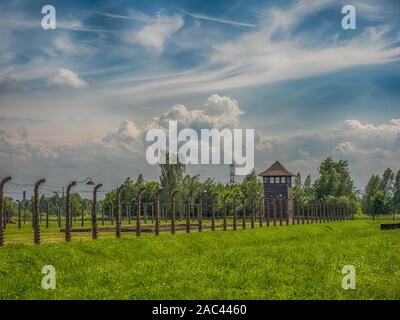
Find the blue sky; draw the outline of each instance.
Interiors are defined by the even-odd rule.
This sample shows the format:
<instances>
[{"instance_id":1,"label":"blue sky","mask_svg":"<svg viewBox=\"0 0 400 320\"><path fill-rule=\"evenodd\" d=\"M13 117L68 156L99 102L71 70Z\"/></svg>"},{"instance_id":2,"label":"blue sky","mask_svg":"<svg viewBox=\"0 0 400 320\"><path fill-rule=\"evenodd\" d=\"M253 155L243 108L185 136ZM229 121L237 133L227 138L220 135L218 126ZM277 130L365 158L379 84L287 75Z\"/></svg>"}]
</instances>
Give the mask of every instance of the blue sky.
<instances>
[{"instance_id":1,"label":"blue sky","mask_svg":"<svg viewBox=\"0 0 400 320\"><path fill-rule=\"evenodd\" d=\"M400 99L400 1L344 1L322 0L293 1L53 1L57 14L57 29L45 31L40 27L42 1L7 1L0 4L0 172L14 175L16 180L29 181L43 175L55 184L65 184L67 180L82 176L95 176L109 187L116 185L126 176L137 176L141 171L149 178L157 178L159 172L144 162L143 139L145 131L153 126L162 126L166 119L175 119L187 126L233 126L256 129L256 171L262 171L275 160L280 160L292 170L316 176L319 162L330 155L349 160L356 185L361 188L372 173L380 173L388 166L399 169ZM341 7L350 3L356 8L357 30L341 29ZM190 167L191 172L227 181L229 168L213 167ZM215 118L206 111L210 105L219 110Z\"/></svg>"}]
</instances>

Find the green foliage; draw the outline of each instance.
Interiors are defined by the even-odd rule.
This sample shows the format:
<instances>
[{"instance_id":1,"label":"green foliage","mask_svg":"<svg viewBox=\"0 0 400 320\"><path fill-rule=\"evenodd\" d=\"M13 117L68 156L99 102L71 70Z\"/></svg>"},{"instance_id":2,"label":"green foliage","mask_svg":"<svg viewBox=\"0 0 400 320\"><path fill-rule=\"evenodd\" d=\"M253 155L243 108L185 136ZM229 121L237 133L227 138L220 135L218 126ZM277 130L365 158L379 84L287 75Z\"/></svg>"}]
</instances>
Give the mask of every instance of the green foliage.
<instances>
[{"instance_id":1,"label":"green foliage","mask_svg":"<svg viewBox=\"0 0 400 320\"><path fill-rule=\"evenodd\" d=\"M400 208L400 171L395 175L391 168L387 168L384 172L382 177L376 175L372 175L365 188L362 199L362 206L363 212L370 215L389 214L399 212Z\"/></svg>"},{"instance_id":2,"label":"green foliage","mask_svg":"<svg viewBox=\"0 0 400 320\"><path fill-rule=\"evenodd\" d=\"M317 200L322 200L329 196L338 197L345 196L349 198L355 198L353 183L350 176L350 170L349 172L348 162L344 160L340 160L336 162L331 158L333 157L329 157L321 163L319 170L320 177L316 180L314 184L315 196Z\"/></svg>"},{"instance_id":3,"label":"green foliage","mask_svg":"<svg viewBox=\"0 0 400 320\"><path fill-rule=\"evenodd\" d=\"M242 194L246 197L246 207L250 207L257 204L257 200L263 195L263 186L262 182L258 178L256 173L254 169L251 173L250 173L245 177L240 185L240 189Z\"/></svg>"},{"instance_id":4,"label":"green foliage","mask_svg":"<svg viewBox=\"0 0 400 320\"><path fill-rule=\"evenodd\" d=\"M359 202L351 179L347 161L341 160L335 162L331 157L329 157L321 163L319 170L319 178L313 183L310 175L307 176L302 186L300 173L298 173L294 181L293 192L294 197L299 201L304 203L323 200L323 201L334 202L341 201L339 202L350 204L356 207L356 212L359 212Z\"/></svg>"},{"instance_id":5,"label":"green foliage","mask_svg":"<svg viewBox=\"0 0 400 320\"><path fill-rule=\"evenodd\" d=\"M163 189L163 194L162 192L161 198L163 202L169 202L170 197L173 191L177 189L179 190L178 187L182 181L186 170L185 165L181 163L178 156L176 164L169 162L169 154L167 153L165 154L166 159L165 164L160 164L160 184Z\"/></svg>"}]
</instances>

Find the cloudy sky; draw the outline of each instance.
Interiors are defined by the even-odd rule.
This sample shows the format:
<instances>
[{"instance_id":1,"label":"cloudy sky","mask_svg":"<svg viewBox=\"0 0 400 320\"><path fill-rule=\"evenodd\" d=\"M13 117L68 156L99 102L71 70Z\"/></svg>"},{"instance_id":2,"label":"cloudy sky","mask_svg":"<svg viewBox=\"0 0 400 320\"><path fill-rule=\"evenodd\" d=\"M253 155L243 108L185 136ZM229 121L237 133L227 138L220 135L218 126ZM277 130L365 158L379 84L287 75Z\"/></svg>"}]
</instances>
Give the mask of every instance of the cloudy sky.
<instances>
[{"instance_id":1,"label":"cloudy sky","mask_svg":"<svg viewBox=\"0 0 400 320\"><path fill-rule=\"evenodd\" d=\"M265 0L207 1L168 1L52 1L57 13L57 30L42 30L41 25L43 1L1 1L0 7L0 176L12 175L16 183L31 183L38 177L45 176L50 186L61 186L72 180L92 176L110 189L128 176L135 177L142 171L147 179L158 179L158 168L146 164L144 137L149 128L164 127L169 119L177 120L181 126L195 128L254 128L256 133L255 167L259 173L278 159L294 172L316 176L319 163L329 155L349 161L356 186L362 188L372 173L381 173L388 166L400 170L400 2L385 0L340 1L336 0L280 1ZM191 166L188 171L228 182L229 166ZM341 28L342 8L346 3L356 7L357 30L345 30Z\"/></svg>"}]
</instances>

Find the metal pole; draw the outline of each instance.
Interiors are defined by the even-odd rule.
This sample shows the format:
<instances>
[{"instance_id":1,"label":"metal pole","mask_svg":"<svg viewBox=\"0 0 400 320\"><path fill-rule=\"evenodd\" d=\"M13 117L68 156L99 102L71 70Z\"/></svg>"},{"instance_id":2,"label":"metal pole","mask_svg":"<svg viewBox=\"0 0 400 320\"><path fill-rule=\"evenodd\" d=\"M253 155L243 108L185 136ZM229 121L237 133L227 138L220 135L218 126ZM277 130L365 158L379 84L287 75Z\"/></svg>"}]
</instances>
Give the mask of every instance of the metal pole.
<instances>
[{"instance_id":1,"label":"metal pole","mask_svg":"<svg viewBox=\"0 0 400 320\"><path fill-rule=\"evenodd\" d=\"M35 183L34 188L34 244L39 246L40 242L40 227L38 214L39 206L39 192L38 190L41 184L45 183L45 179L41 179Z\"/></svg>"}]
</instances>

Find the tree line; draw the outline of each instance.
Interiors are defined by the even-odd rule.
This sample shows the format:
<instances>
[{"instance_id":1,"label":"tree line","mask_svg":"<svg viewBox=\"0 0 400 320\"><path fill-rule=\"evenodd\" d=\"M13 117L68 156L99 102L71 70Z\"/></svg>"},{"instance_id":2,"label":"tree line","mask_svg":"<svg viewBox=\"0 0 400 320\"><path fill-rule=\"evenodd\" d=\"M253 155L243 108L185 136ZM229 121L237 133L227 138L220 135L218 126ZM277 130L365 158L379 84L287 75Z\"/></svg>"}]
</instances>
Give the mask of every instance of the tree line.
<instances>
[{"instance_id":1,"label":"tree line","mask_svg":"<svg viewBox=\"0 0 400 320\"><path fill-rule=\"evenodd\" d=\"M386 215L400 212L400 169L396 175L391 168L387 168L384 172L382 176L376 175L372 175L366 186L361 200L361 204L363 212L370 215L377 215L379 214Z\"/></svg>"},{"instance_id":2,"label":"tree line","mask_svg":"<svg viewBox=\"0 0 400 320\"><path fill-rule=\"evenodd\" d=\"M386 169L382 176L372 175L365 188L364 192L357 191L351 178L348 160L340 160L336 161L329 157L319 165L317 179L313 181L309 174L303 182L300 172L293 180L293 195L295 199L303 203L322 201L333 202L338 201L348 204L353 204L359 212L371 215L376 214L388 214L400 212L400 170L395 174L391 168ZM199 197L203 197L203 207L210 208L218 202L221 208L223 199L228 195L227 200L228 209L232 208L232 199L235 194L239 194L246 199L245 205L249 208L258 204L258 200L263 196L263 184L254 170L239 183L232 185L216 182L211 178L201 180L199 175L191 175L186 172L186 166L181 163L172 164L168 163L159 165L160 173L159 181L148 181L140 174L136 179L128 178L124 181L121 193L121 203L123 210L130 206L132 211L136 210L136 196L139 189L143 188L141 199L142 203L154 203L154 196L158 187L164 188L160 199L162 204L166 205L170 203L170 197L173 191L178 190L175 203L186 203L190 191L192 195L192 203L198 203ZM51 196L42 195L40 199L41 212L46 212L48 206L51 212L56 212L60 203L62 212L65 212L65 198L57 195ZM71 202L72 212L79 215L83 203L89 216L90 212L91 201L76 193L71 193ZM106 209L105 215L109 214L110 210L115 203L116 188L106 194L104 199L98 201L99 206ZM12 198L5 197L6 209L15 214L18 208ZM27 199L24 204L29 210L33 205L33 199Z\"/></svg>"}]
</instances>

